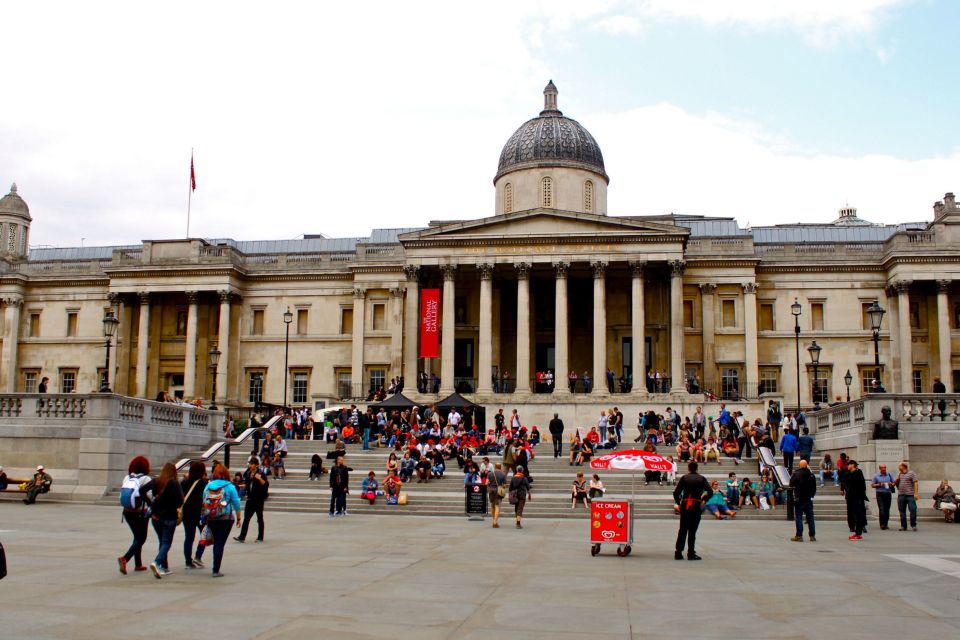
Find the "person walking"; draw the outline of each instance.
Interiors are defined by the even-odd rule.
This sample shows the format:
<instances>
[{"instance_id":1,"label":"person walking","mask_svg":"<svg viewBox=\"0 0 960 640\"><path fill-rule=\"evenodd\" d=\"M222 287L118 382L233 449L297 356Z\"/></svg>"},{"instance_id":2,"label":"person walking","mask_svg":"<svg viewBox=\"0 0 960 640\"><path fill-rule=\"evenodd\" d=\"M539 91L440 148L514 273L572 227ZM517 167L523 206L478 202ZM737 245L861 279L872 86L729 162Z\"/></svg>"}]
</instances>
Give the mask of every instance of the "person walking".
<instances>
[{"instance_id":1,"label":"person walking","mask_svg":"<svg viewBox=\"0 0 960 640\"><path fill-rule=\"evenodd\" d=\"M687 549L687 559L693 561L702 559L696 552L696 535L700 522L704 502L712 496L713 491L706 479L698 473L698 463L692 460L688 465L688 473L682 476L676 485L673 495L675 502L679 506L680 518L679 530L675 550L675 560L683 560L684 545Z\"/></svg>"},{"instance_id":2,"label":"person walking","mask_svg":"<svg viewBox=\"0 0 960 640\"><path fill-rule=\"evenodd\" d=\"M805 426L802 430L802 434L798 439L798 449L797 449L800 459L805 460L809 463L811 460L815 442L813 436L810 435L809 428Z\"/></svg>"},{"instance_id":3,"label":"person walking","mask_svg":"<svg viewBox=\"0 0 960 640\"><path fill-rule=\"evenodd\" d=\"M500 528L499 521L501 513L502 500L507 492L507 479L501 463L496 463L492 471L487 475L488 500L491 506L492 522L492 528Z\"/></svg>"},{"instance_id":4,"label":"person walking","mask_svg":"<svg viewBox=\"0 0 960 640\"><path fill-rule=\"evenodd\" d=\"M882 530L887 530L888 526L894 483L894 479L892 475L888 473L885 463L878 466L878 473L873 476L871 485L875 490L875 496L877 504L880 528Z\"/></svg>"},{"instance_id":5,"label":"person walking","mask_svg":"<svg viewBox=\"0 0 960 640\"><path fill-rule=\"evenodd\" d=\"M198 544L194 553L194 542L198 531L202 528L200 522L200 515L203 492L208 482L204 463L198 459L190 462L188 476L181 481L181 490L185 497L182 509L182 520L184 535L183 553L186 569L203 568L202 557L206 545Z\"/></svg>"},{"instance_id":6,"label":"person walking","mask_svg":"<svg viewBox=\"0 0 960 640\"><path fill-rule=\"evenodd\" d=\"M255 514L257 518L258 534L255 542L263 542L265 526L263 512L265 500L267 499L269 488L269 480L259 472L259 461L253 456L249 461L248 468L244 474L244 478L246 490L246 502L244 506L243 522L240 533L234 540L241 543L245 542L250 522Z\"/></svg>"},{"instance_id":7,"label":"person walking","mask_svg":"<svg viewBox=\"0 0 960 640\"><path fill-rule=\"evenodd\" d=\"M159 476L155 482L154 493L155 497L151 507L151 520L159 542L157 554L154 561L149 565L155 577L159 579L171 573L168 562L168 552L171 547L177 524L178 510L183 504L183 495L177 477L176 467L169 462L164 465Z\"/></svg>"},{"instance_id":8,"label":"person walking","mask_svg":"<svg viewBox=\"0 0 960 640\"><path fill-rule=\"evenodd\" d=\"M785 430L779 444L784 463L790 473L793 474L794 455L798 448L798 440L792 430Z\"/></svg>"},{"instance_id":9,"label":"person walking","mask_svg":"<svg viewBox=\"0 0 960 640\"><path fill-rule=\"evenodd\" d=\"M848 539L852 541L862 540L862 534L866 528L866 513L865 504L867 500L866 489L866 482L863 474L855 460L848 460L848 467L849 473L847 477L845 492L848 514L848 521L852 521L854 528L854 532Z\"/></svg>"},{"instance_id":10,"label":"person walking","mask_svg":"<svg viewBox=\"0 0 960 640\"><path fill-rule=\"evenodd\" d=\"M527 500L532 500L531 486L522 466L517 466L509 486L509 494L510 502L515 506L516 529L522 529L522 519L524 507Z\"/></svg>"},{"instance_id":11,"label":"person walking","mask_svg":"<svg viewBox=\"0 0 960 640\"><path fill-rule=\"evenodd\" d=\"M817 482L816 478L809 468L809 462L801 459L798 469L791 476L788 490L793 491L796 528L796 534L791 540L797 542L803 542L803 518L806 516L809 539L812 543L816 541L816 535L813 500L817 490Z\"/></svg>"},{"instance_id":12,"label":"person walking","mask_svg":"<svg viewBox=\"0 0 960 640\"><path fill-rule=\"evenodd\" d=\"M558 417L558 413L554 413L554 417L549 424L549 431L552 437L554 458L562 457L562 441L564 426L563 421Z\"/></svg>"},{"instance_id":13,"label":"person walking","mask_svg":"<svg viewBox=\"0 0 960 640\"><path fill-rule=\"evenodd\" d=\"M346 515L346 496L349 492L349 470L344 463L344 458L341 456L336 459L336 462L330 473L331 498L330 505L329 517L341 517Z\"/></svg>"},{"instance_id":14,"label":"person walking","mask_svg":"<svg viewBox=\"0 0 960 640\"><path fill-rule=\"evenodd\" d=\"M121 489L120 501L122 508L122 518L127 524L133 536L133 541L125 554L117 558L120 573L127 575L127 564L131 559L135 559L135 571L144 571L148 568L142 563L142 548L147 539L149 522L147 510L152 500L153 481L150 475L150 462L145 456L135 456L128 465L128 476L124 479Z\"/></svg>"},{"instance_id":15,"label":"person walking","mask_svg":"<svg viewBox=\"0 0 960 640\"><path fill-rule=\"evenodd\" d=\"M898 507L901 525L900 531L907 531L907 509L910 513L910 525L913 531L917 531L917 501L919 497L919 481L917 475L909 469L907 462L900 462L899 467L899 473L895 481L895 486L899 492L898 499Z\"/></svg>"},{"instance_id":16,"label":"person walking","mask_svg":"<svg viewBox=\"0 0 960 640\"><path fill-rule=\"evenodd\" d=\"M240 527L242 523L240 512L241 503L236 489L232 482L229 469L223 464L215 463L212 472L212 479L204 489L201 510L201 517L210 529L213 539L213 551L214 557L212 571L212 578L223 577L221 570L223 555L228 538L236 515L236 526Z\"/></svg>"}]
</instances>

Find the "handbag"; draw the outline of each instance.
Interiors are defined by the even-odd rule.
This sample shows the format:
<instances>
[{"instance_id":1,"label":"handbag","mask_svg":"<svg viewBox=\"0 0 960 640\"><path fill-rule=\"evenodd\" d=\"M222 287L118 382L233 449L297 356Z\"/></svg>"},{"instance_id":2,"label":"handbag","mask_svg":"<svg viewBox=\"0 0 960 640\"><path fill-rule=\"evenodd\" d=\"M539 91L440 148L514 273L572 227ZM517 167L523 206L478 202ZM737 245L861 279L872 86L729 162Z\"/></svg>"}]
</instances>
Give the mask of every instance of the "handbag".
<instances>
[{"instance_id":1,"label":"handbag","mask_svg":"<svg viewBox=\"0 0 960 640\"><path fill-rule=\"evenodd\" d=\"M501 483L497 481L495 470L492 475L496 489L496 494L501 500L506 494L506 486Z\"/></svg>"},{"instance_id":2,"label":"handbag","mask_svg":"<svg viewBox=\"0 0 960 640\"><path fill-rule=\"evenodd\" d=\"M177 510L177 526L182 525L183 517L183 509L193 490L196 486L199 480L195 480L195 481L184 498L183 503Z\"/></svg>"},{"instance_id":3,"label":"handbag","mask_svg":"<svg viewBox=\"0 0 960 640\"><path fill-rule=\"evenodd\" d=\"M514 504L515 505L519 503L519 499L517 490L510 490L508 500L510 504Z\"/></svg>"},{"instance_id":4,"label":"handbag","mask_svg":"<svg viewBox=\"0 0 960 640\"><path fill-rule=\"evenodd\" d=\"M401 506L408 504L408 493L402 490L399 494L397 501L397 504Z\"/></svg>"}]
</instances>

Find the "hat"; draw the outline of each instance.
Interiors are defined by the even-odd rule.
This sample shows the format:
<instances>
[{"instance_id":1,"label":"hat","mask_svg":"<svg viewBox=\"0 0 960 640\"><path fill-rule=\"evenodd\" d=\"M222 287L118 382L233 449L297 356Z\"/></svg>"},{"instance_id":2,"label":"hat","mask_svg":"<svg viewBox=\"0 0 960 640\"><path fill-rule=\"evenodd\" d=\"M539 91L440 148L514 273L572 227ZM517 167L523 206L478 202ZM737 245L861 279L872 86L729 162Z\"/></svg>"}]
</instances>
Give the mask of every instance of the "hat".
<instances>
[{"instance_id":1,"label":"hat","mask_svg":"<svg viewBox=\"0 0 960 640\"><path fill-rule=\"evenodd\" d=\"M44 471L44 469L45 469L43 465L38 465L36 470L39 471Z\"/></svg>"}]
</instances>

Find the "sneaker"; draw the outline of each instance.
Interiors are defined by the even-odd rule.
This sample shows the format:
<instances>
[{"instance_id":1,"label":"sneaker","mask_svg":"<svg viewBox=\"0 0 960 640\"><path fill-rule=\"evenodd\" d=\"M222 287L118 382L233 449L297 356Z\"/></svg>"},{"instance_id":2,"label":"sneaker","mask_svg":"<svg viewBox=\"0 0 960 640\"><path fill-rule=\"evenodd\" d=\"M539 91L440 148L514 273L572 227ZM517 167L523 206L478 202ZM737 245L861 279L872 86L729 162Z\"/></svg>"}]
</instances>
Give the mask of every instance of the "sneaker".
<instances>
[{"instance_id":1,"label":"sneaker","mask_svg":"<svg viewBox=\"0 0 960 640\"><path fill-rule=\"evenodd\" d=\"M853 541L858 541L862 540L862 536L860 536L855 534L848 537L848 540Z\"/></svg>"},{"instance_id":2,"label":"sneaker","mask_svg":"<svg viewBox=\"0 0 960 640\"><path fill-rule=\"evenodd\" d=\"M259 538L254 541L256 543L263 543L264 540L261 538Z\"/></svg>"},{"instance_id":3,"label":"sneaker","mask_svg":"<svg viewBox=\"0 0 960 640\"><path fill-rule=\"evenodd\" d=\"M233 537L234 540L240 543L244 543L245 541L245 539L238 536Z\"/></svg>"},{"instance_id":4,"label":"sneaker","mask_svg":"<svg viewBox=\"0 0 960 640\"><path fill-rule=\"evenodd\" d=\"M917 531L917 527L916 526L912 526L912 531L915 532Z\"/></svg>"},{"instance_id":5,"label":"sneaker","mask_svg":"<svg viewBox=\"0 0 960 640\"><path fill-rule=\"evenodd\" d=\"M798 536L794 536L789 540L796 542L803 542L803 537L799 535Z\"/></svg>"},{"instance_id":6,"label":"sneaker","mask_svg":"<svg viewBox=\"0 0 960 640\"><path fill-rule=\"evenodd\" d=\"M694 553L694 554L689 555L687 556L687 560L692 561L698 561L703 559L698 555Z\"/></svg>"},{"instance_id":7,"label":"sneaker","mask_svg":"<svg viewBox=\"0 0 960 640\"><path fill-rule=\"evenodd\" d=\"M816 542L816 537L811 535L810 537L809 535L809 541L812 542Z\"/></svg>"},{"instance_id":8,"label":"sneaker","mask_svg":"<svg viewBox=\"0 0 960 640\"><path fill-rule=\"evenodd\" d=\"M908 530L904 527L899 528L898 530L902 532Z\"/></svg>"},{"instance_id":9,"label":"sneaker","mask_svg":"<svg viewBox=\"0 0 960 640\"><path fill-rule=\"evenodd\" d=\"M163 576L171 575L173 572L168 568L162 568L160 572Z\"/></svg>"},{"instance_id":10,"label":"sneaker","mask_svg":"<svg viewBox=\"0 0 960 640\"><path fill-rule=\"evenodd\" d=\"M136 566L134 570L135 572L139 572L146 571L148 567L144 566Z\"/></svg>"},{"instance_id":11,"label":"sneaker","mask_svg":"<svg viewBox=\"0 0 960 640\"><path fill-rule=\"evenodd\" d=\"M160 569L156 563L152 562L149 566L150 569L153 573L157 579L162 579L163 575Z\"/></svg>"},{"instance_id":12,"label":"sneaker","mask_svg":"<svg viewBox=\"0 0 960 640\"><path fill-rule=\"evenodd\" d=\"M204 568L205 565L203 563L200 558L195 558L190 562L192 562L192 566L196 568Z\"/></svg>"},{"instance_id":13,"label":"sneaker","mask_svg":"<svg viewBox=\"0 0 960 640\"><path fill-rule=\"evenodd\" d=\"M119 570L122 575L127 575L127 565L126 561L124 557L118 557L117 562L118 560Z\"/></svg>"},{"instance_id":14,"label":"sneaker","mask_svg":"<svg viewBox=\"0 0 960 640\"><path fill-rule=\"evenodd\" d=\"M211 575L212 578L219 578L224 577L224 574L220 572L213 572Z\"/></svg>"}]
</instances>

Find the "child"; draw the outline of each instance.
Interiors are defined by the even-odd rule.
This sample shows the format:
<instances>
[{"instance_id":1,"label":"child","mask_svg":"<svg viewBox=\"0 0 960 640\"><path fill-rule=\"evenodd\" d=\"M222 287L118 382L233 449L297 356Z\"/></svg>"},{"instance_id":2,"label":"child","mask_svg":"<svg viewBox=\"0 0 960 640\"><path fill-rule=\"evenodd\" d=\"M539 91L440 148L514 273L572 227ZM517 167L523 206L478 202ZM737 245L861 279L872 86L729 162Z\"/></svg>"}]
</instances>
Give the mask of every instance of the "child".
<instances>
[{"instance_id":1,"label":"child","mask_svg":"<svg viewBox=\"0 0 960 640\"><path fill-rule=\"evenodd\" d=\"M363 479L361 493L363 499L368 500L371 505L373 505L375 501L379 487L378 483L375 477L375 472L371 470L368 474L367 478Z\"/></svg>"},{"instance_id":2,"label":"child","mask_svg":"<svg viewBox=\"0 0 960 640\"><path fill-rule=\"evenodd\" d=\"M279 451L274 454L273 466L273 474L275 478L281 479L285 478L285 471L284 462L282 457Z\"/></svg>"}]
</instances>

